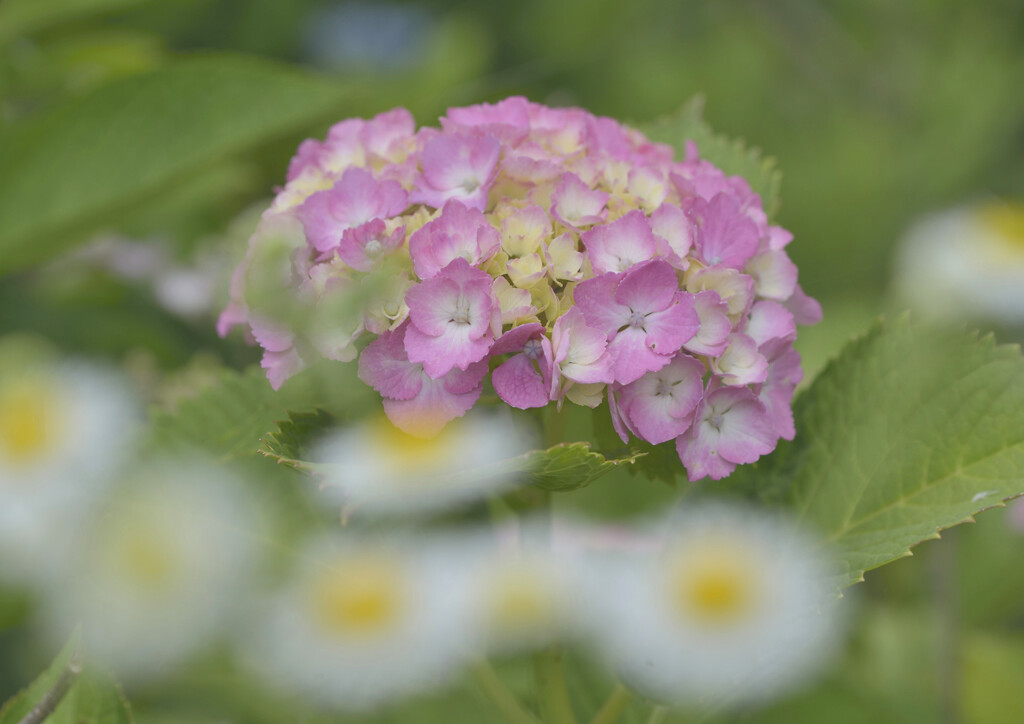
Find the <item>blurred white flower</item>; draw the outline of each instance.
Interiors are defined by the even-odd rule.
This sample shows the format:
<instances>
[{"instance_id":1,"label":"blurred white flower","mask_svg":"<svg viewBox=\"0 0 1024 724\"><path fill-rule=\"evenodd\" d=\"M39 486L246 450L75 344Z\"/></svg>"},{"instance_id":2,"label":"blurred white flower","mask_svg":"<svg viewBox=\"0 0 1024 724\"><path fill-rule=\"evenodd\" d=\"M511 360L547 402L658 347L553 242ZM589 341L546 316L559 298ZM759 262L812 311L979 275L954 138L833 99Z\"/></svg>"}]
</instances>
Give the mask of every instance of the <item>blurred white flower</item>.
<instances>
[{"instance_id":1,"label":"blurred white flower","mask_svg":"<svg viewBox=\"0 0 1024 724\"><path fill-rule=\"evenodd\" d=\"M117 469L130 454L137 427L137 409L125 380L109 370L79 362L54 363L29 352L14 369L6 363L0 375L0 579L19 581L39 575L65 555L58 541L103 493Z\"/></svg>"},{"instance_id":2,"label":"blurred white flower","mask_svg":"<svg viewBox=\"0 0 1024 724\"><path fill-rule=\"evenodd\" d=\"M202 649L222 631L250 573L254 559L253 512L241 488L225 468L203 464L194 459L143 463L110 495L102 511L83 526L74 551L44 594L44 624L54 641L66 637L76 621L82 621L87 652L112 668L122 678L133 682L162 675Z\"/></svg>"},{"instance_id":3,"label":"blurred white flower","mask_svg":"<svg viewBox=\"0 0 1024 724\"><path fill-rule=\"evenodd\" d=\"M1024 326L1024 205L992 202L944 211L925 218L910 229L900 246L894 282L899 300L927 318L938 321L989 320L1008 325Z\"/></svg>"},{"instance_id":4,"label":"blurred white flower","mask_svg":"<svg viewBox=\"0 0 1024 724\"><path fill-rule=\"evenodd\" d=\"M673 703L685 701L724 706L768 698L791 688L813 675L836 647L837 639L833 613L835 593L823 588L825 570L814 552L814 543L778 519L753 510L718 507L698 507L671 518L663 549L657 555L627 552L592 560L585 591L592 631L626 684L656 700Z\"/></svg>"},{"instance_id":5,"label":"blurred white flower","mask_svg":"<svg viewBox=\"0 0 1024 724\"><path fill-rule=\"evenodd\" d=\"M466 661L470 648L464 626L466 618L453 564L459 556L447 556L446 546L384 543L342 538L317 540L301 555L294 578L285 589L266 601L244 645L251 663L271 682L326 706L348 709L368 709L400 697L442 685Z\"/></svg>"},{"instance_id":6,"label":"blurred white flower","mask_svg":"<svg viewBox=\"0 0 1024 724\"><path fill-rule=\"evenodd\" d=\"M459 591L454 594L464 598L467 611L465 624L469 640L482 649L481 653L517 653L542 646L576 633L571 611L572 595L578 588L569 559L552 548L549 541L552 521L518 519L494 529L467 532L448 542L444 559L457 576Z\"/></svg>"},{"instance_id":7,"label":"blurred white flower","mask_svg":"<svg viewBox=\"0 0 1024 724\"><path fill-rule=\"evenodd\" d=\"M444 509L487 497L514 485L523 471L523 463L514 459L530 449L531 437L506 415L480 412L451 422L437 436L426 440L406 433L395 427L382 415L332 434L317 446L314 457L322 466L317 470L323 475L323 491L332 503L341 503L365 512L390 514Z\"/></svg>"}]
</instances>

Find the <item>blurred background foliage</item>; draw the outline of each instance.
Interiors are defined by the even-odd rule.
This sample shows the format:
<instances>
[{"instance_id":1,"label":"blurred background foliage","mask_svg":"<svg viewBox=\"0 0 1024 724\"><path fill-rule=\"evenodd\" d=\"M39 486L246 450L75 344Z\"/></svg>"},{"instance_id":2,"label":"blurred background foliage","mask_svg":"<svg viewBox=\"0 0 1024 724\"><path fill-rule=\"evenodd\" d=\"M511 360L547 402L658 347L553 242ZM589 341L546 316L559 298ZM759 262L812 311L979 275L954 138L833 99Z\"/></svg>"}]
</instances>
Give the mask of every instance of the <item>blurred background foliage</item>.
<instances>
[{"instance_id":1,"label":"blurred background foliage","mask_svg":"<svg viewBox=\"0 0 1024 724\"><path fill-rule=\"evenodd\" d=\"M696 94L706 97L705 116L715 130L763 149L784 173L778 221L797 236L791 250L805 289L823 302L825 322L800 334L809 376L879 313L897 311L889 293L895 243L926 212L985 199L1024 199L1024 5L1014 0L887 2L883 0L735 0L707 3L654 0L521 0L516 3L281 0L1 0L0 5L0 335L28 333L46 338L65 352L108 358L128 367L151 402L165 406L218 377L222 366L241 368L258 357L238 339L218 340L211 316L226 297L227 276L245 243L252 217L238 214L269 197L299 141L341 119L406 105L421 123L431 124L449 107L520 94L551 105L575 105L641 125L675 111ZM986 513L973 525L918 549L920 555L878 571L853 590L852 640L842 664L811 692L737 719L746 722L1017 722L1024 704L1024 526L1014 510ZM289 715L256 697L234 672L214 661L188 675L177 690L138 693L138 721L286 721ZM206 267L213 295L207 309L183 314L163 303L138 276L96 263L80 247L98 237L159 246L167 264ZM646 511L680 495L676 489L620 473L565 499L564 504L597 516ZM0 701L30 679L54 653L25 649L24 602L0 597ZM386 715L382 722L486 721L487 711L467 686L433 701ZM511 665L506 675L528 689L527 674ZM588 682L579 679L573 692L586 701ZM569 428L589 435L582 417ZM1021 331L1002 329L1009 342Z\"/></svg>"}]
</instances>

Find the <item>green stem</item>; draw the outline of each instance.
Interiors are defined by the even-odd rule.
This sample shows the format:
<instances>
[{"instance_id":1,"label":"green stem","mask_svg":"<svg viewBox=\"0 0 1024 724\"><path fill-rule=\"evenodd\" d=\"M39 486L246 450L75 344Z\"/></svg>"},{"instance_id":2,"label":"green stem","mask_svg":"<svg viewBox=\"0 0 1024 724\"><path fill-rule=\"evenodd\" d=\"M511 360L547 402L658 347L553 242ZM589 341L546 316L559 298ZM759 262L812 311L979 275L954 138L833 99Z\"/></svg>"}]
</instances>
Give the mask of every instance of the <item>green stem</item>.
<instances>
[{"instance_id":1,"label":"green stem","mask_svg":"<svg viewBox=\"0 0 1024 724\"><path fill-rule=\"evenodd\" d=\"M599 711L591 721L591 724L615 724L627 708L633 697L632 692L620 683L615 688Z\"/></svg>"},{"instance_id":2,"label":"green stem","mask_svg":"<svg viewBox=\"0 0 1024 724\"><path fill-rule=\"evenodd\" d=\"M487 662L483 661L476 664L472 667L472 673L478 685L499 711L509 724L542 724L539 720L523 706L513 693L507 688L494 670Z\"/></svg>"},{"instance_id":3,"label":"green stem","mask_svg":"<svg viewBox=\"0 0 1024 724\"><path fill-rule=\"evenodd\" d=\"M566 682L562 648L553 646L534 654L534 668L540 703L541 712L545 721L549 724L576 724L576 720L569 697Z\"/></svg>"},{"instance_id":4,"label":"green stem","mask_svg":"<svg viewBox=\"0 0 1024 724\"><path fill-rule=\"evenodd\" d=\"M667 718L669 711L668 707L657 705L653 707L653 708L647 724L663 724Z\"/></svg>"}]
</instances>

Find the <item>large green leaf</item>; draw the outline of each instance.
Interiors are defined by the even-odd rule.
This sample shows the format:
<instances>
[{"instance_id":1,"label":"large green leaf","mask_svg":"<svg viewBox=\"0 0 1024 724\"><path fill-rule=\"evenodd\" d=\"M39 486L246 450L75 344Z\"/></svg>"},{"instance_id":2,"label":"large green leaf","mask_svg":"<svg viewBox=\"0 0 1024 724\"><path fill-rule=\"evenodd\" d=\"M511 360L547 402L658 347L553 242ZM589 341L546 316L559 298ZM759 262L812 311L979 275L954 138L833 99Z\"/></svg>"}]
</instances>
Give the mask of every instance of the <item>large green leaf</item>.
<instances>
[{"instance_id":1,"label":"large green leaf","mask_svg":"<svg viewBox=\"0 0 1024 724\"><path fill-rule=\"evenodd\" d=\"M131 724L133 720L129 707L116 685L100 673L82 664L80 635L77 631L48 669L26 689L6 703L0 710L0 724L19 724L36 707L49 712L49 716L32 720L52 724Z\"/></svg>"},{"instance_id":2,"label":"large green leaf","mask_svg":"<svg viewBox=\"0 0 1024 724\"><path fill-rule=\"evenodd\" d=\"M184 60L155 71L117 81L3 137L0 152L0 273L48 259L74 240L87 236L135 205L148 200L228 157L337 113L346 91L338 85L275 63L240 56L204 55Z\"/></svg>"},{"instance_id":3,"label":"large green leaf","mask_svg":"<svg viewBox=\"0 0 1024 724\"><path fill-rule=\"evenodd\" d=\"M711 162L730 175L739 175L745 178L755 192L761 196L764 208L769 217L773 216L778 207L781 172L776 169L774 158L762 156L761 151L755 148L748 148L743 140L727 138L714 132L703 119L704 99L700 95L691 99L675 114L660 118L640 128L653 140L670 144L677 150L677 158L682 158L687 140L695 141L702 158Z\"/></svg>"},{"instance_id":4,"label":"large green leaf","mask_svg":"<svg viewBox=\"0 0 1024 724\"><path fill-rule=\"evenodd\" d=\"M4 0L0 5L0 46L16 38L62 23L82 18L123 9L150 1L148 0Z\"/></svg>"},{"instance_id":5,"label":"large green leaf","mask_svg":"<svg viewBox=\"0 0 1024 724\"><path fill-rule=\"evenodd\" d=\"M974 514L1024 493L1024 360L1018 347L996 345L991 337L921 330L904 318L892 323L881 323L847 347L798 400L795 407L797 438L758 466L744 468L725 486L759 493L762 499L790 506L799 518L819 531L838 562L837 584L846 585L862 580L863 572L909 554L912 545L937 537L942 529L970 520Z\"/></svg>"}]
</instances>

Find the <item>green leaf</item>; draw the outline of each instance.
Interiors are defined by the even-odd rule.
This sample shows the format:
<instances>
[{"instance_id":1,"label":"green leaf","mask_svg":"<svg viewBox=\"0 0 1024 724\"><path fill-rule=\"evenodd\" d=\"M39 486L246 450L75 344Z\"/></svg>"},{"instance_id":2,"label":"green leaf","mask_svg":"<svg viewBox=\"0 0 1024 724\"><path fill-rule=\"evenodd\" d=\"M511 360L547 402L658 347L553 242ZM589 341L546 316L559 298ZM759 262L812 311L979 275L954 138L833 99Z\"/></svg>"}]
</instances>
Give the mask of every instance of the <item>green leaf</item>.
<instances>
[{"instance_id":1,"label":"green leaf","mask_svg":"<svg viewBox=\"0 0 1024 724\"><path fill-rule=\"evenodd\" d=\"M550 491L567 491L582 488L621 465L635 462L644 453L630 453L621 457L609 458L591 450L588 442L560 443L548 449L538 449L489 465L485 469L477 468L461 470L453 474L459 477L471 478L475 475L494 475L496 466L502 472L519 474L524 485L532 485ZM290 413L286 419L277 423L275 430L262 436L259 453L284 465L304 472L313 473L329 468L331 464L318 464L308 460L308 446L321 433L336 424L336 418L322 410L318 409L310 412Z\"/></svg>"},{"instance_id":2,"label":"green leaf","mask_svg":"<svg viewBox=\"0 0 1024 724\"><path fill-rule=\"evenodd\" d=\"M336 424L336 417L320 409L309 412L290 412L287 419L277 422L276 430L265 435L260 439L259 453L281 464L306 472L313 472L317 466L306 461L309 445L321 434Z\"/></svg>"},{"instance_id":3,"label":"green leaf","mask_svg":"<svg viewBox=\"0 0 1024 724\"><path fill-rule=\"evenodd\" d=\"M0 149L0 216L4 221L0 236L0 274L44 260L99 229L118 215L238 153L300 129L337 111L346 91L341 86L276 63L241 56L205 55L183 60L155 71L119 80L43 118L4 135Z\"/></svg>"},{"instance_id":4,"label":"green leaf","mask_svg":"<svg viewBox=\"0 0 1024 724\"><path fill-rule=\"evenodd\" d=\"M268 431L274 430L279 420L287 419L290 413L310 412L320 407L336 415L352 415L376 401L374 391L356 379L355 364L324 361L300 373L284 384L279 391L272 390L262 369L254 367L244 372L225 371L218 382L179 404L175 411L156 411L153 416L150 444L166 451L200 450L218 458L227 459L255 455Z\"/></svg>"},{"instance_id":5,"label":"green leaf","mask_svg":"<svg viewBox=\"0 0 1024 724\"><path fill-rule=\"evenodd\" d=\"M742 468L724 487L759 492L762 500L789 505L802 520L820 531L838 563L837 584L844 586L862 580L864 572L909 554L910 548L924 540L937 538L942 529L971 520L974 514L1024 493L1024 360L1018 347L996 346L992 338L960 333L922 331L903 318L893 323L881 323L852 344L821 374L795 404L797 438L756 467Z\"/></svg>"},{"instance_id":6,"label":"green leaf","mask_svg":"<svg viewBox=\"0 0 1024 724\"><path fill-rule=\"evenodd\" d=\"M561 492L573 490L584 487L623 464L632 464L645 453L629 453L621 457L609 458L590 449L590 444L586 442L560 443L547 449L531 451L514 459L510 464L525 475L527 483L546 490Z\"/></svg>"},{"instance_id":7,"label":"green leaf","mask_svg":"<svg viewBox=\"0 0 1024 724\"><path fill-rule=\"evenodd\" d=\"M129 706L117 686L106 677L86 665L83 670L81 659L81 633L76 631L69 642L46 671L26 689L7 702L0 711L0 724L19 724L36 706L52 706L51 713L45 719L46 724L132 724L133 720Z\"/></svg>"},{"instance_id":8,"label":"green leaf","mask_svg":"<svg viewBox=\"0 0 1024 724\"><path fill-rule=\"evenodd\" d=\"M150 0L4 0L0 5L0 46L15 39L61 23L123 9L144 3Z\"/></svg>"},{"instance_id":9,"label":"green leaf","mask_svg":"<svg viewBox=\"0 0 1024 724\"><path fill-rule=\"evenodd\" d=\"M703 119L704 101L703 96L695 96L673 115L665 116L641 127L642 131L653 140L670 144L676 149L678 159L683 157L686 141L691 140L696 143L702 159L708 160L730 175L741 175L761 197L765 211L771 219L778 209L781 177L774 158L764 157L759 149L747 147L743 139L731 139L715 133Z\"/></svg>"}]
</instances>

